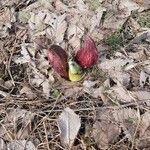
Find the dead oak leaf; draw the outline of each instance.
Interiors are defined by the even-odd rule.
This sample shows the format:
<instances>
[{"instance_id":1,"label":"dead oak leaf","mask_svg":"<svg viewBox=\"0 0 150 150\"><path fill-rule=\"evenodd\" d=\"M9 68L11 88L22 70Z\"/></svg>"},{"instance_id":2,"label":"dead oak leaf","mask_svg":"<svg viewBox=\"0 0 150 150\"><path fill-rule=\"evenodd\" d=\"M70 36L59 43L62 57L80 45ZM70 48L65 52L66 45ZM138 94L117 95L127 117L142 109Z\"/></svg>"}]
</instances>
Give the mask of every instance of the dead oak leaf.
<instances>
[{"instance_id":1,"label":"dead oak leaf","mask_svg":"<svg viewBox=\"0 0 150 150\"><path fill-rule=\"evenodd\" d=\"M103 109L105 110L98 111L97 114L96 121L94 125L93 126L93 134L92 134L97 144L100 149L108 149L111 145L115 143L119 135L120 135L121 129L119 126L120 125L116 122L115 121L113 115L113 111L108 109Z\"/></svg>"},{"instance_id":2,"label":"dead oak leaf","mask_svg":"<svg viewBox=\"0 0 150 150\"><path fill-rule=\"evenodd\" d=\"M136 110L129 108L126 108L122 109L116 110L113 112L113 116L115 120L122 128L127 138L131 140L134 138L134 134L136 130L136 128L138 124L140 117L140 115L137 110Z\"/></svg>"},{"instance_id":3,"label":"dead oak leaf","mask_svg":"<svg viewBox=\"0 0 150 150\"><path fill-rule=\"evenodd\" d=\"M93 127L93 136L99 148L104 149L108 149L111 144L113 144L119 135L120 133L120 129L119 129L118 125L117 125L114 123L113 123L106 121L101 121L103 122L96 121Z\"/></svg>"}]
</instances>

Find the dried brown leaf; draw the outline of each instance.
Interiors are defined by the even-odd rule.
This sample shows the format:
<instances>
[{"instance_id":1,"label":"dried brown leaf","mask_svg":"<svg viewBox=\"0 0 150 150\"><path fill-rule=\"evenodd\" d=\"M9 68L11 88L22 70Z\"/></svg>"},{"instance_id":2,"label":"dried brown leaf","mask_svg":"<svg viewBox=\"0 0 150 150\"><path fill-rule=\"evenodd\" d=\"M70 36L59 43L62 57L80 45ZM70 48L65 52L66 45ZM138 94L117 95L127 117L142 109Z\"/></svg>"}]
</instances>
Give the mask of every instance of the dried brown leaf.
<instances>
[{"instance_id":1,"label":"dried brown leaf","mask_svg":"<svg viewBox=\"0 0 150 150\"><path fill-rule=\"evenodd\" d=\"M36 96L36 94L32 92L31 88L30 88L27 86L22 86L24 87L20 90L20 94L24 94L30 99L34 99Z\"/></svg>"},{"instance_id":2,"label":"dried brown leaf","mask_svg":"<svg viewBox=\"0 0 150 150\"><path fill-rule=\"evenodd\" d=\"M148 91L138 91L140 90L136 91L132 91L128 90L123 86L121 84L119 85L118 83L118 85L111 87L111 89L106 91L109 95L111 97L114 99L119 100L117 101L128 102L134 101L137 100L135 101L149 100L150 96L150 92Z\"/></svg>"},{"instance_id":3,"label":"dried brown leaf","mask_svg":"<svg viewBox=\"0 0 150 150\"><path fill-rule=\"evenodd\" d=\"M134 137L134 134L136 130L137 125L138 125L140 113L139 115L138 111L135 110L130 108L123 108L125 109L115 110L113 113L114 118L117 123L120 124L121 128L122 127L125 134L127 138L129 138L131 141Z\"/></svg>"},{"instance_id":4,"label":"dried brown leaf","mask_svg":"<svg viewBox=\"0 0 150 150\"><path fill-rule=\"evenodd\" d=\"M108 149L111 144L113 144L119 135L120 134L120 130L118 126L119 125L117 125L114 123L113 123L106 121L101 121L103 122L96 121L93 127L93 136L99 148L104 149Z\"/></svg>"},{"instance_id":5,"label":"dried brown leaf","mask_svg":"<svg viewBox=\"0 0 150 150\"><path fill-rule=\"evenodd\" d=\"M18 109L10 109L8 113L4 119L4 122L0 129L0 132L1 136L5 137L5 139L10 140L10 136L11 138L12 134L14 134L16 139L24 139L29 137L31 130L30 125L32 120L34 116L34 114L30 112L23 109L16 108ZM9 134L7 133L9 130Z\"/></svg>"},{"instance_id":6,"label":"dried brown leaf","mask_svg":"<svg viewBox=\"0 0 150 150\"><path fill-rule=\"evenodd\" d=\"M107 149L109 148L111 144L115 143L121 131L121 130L117 122L115 122L114 118L112 113L113 113L112 111L108 109L105 109L101 111L98 111L96 119L97 120L93 126L93 136L97 144L100 149Z\"/></svg>"}]
</instances>

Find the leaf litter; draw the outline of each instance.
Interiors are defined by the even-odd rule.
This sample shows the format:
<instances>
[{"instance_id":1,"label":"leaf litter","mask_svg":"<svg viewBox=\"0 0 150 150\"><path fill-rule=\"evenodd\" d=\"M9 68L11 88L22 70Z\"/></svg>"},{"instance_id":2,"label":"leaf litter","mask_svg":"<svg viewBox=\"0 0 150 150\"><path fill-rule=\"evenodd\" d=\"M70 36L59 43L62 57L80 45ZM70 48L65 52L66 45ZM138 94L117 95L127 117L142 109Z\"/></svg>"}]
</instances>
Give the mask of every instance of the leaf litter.
<instances>
[{"instance_id":1,"label":"leaf litter","mask_svg":"<svg viewBox=\"0 0 150 150\"><path fill-rule=\"evenodd\" d=\"M150 96L150 46L149 11L150 5L149 1L139 0L129 0L125 1L121 0L108 1L104 0L81 0L75 1L57 0L17 1L4 1L0 2L0 67L0 95L1 103L0 118L1 116L0 131L1 136L0 143L1 149L46 149L64 149L64 146L74 149L145 149L150 147L150 123L149 118ZM85 75L82 81L73 83L62 78L57 74L53 70L47 59L47 50L51 45L56 44L62 47L69 54L75 53L81 46L81 39L85 34L89 34L94 40L98 50L99 55L99 59L95 67L86 70Z\"/></svg>"}]
</instances>

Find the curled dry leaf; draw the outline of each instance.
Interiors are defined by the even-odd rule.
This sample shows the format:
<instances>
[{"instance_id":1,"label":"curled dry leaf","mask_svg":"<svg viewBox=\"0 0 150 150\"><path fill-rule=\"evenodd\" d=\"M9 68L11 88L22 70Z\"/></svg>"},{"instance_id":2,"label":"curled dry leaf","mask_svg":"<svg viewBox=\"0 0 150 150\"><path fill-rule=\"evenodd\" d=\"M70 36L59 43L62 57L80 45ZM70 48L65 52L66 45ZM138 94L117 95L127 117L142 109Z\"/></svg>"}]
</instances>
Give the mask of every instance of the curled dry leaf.
<instances>
[{"instance_id":1,"label":"curled dry leaf","mask_svg":"<svg viewBox=\"0 0 150 150\"><path fill-rule=\"evenodd\" d=\"M67 62L68 56L66 52L61 47L57 45L52 45L48 50L48 59L54 70L61 76L68 79L68 66Z\"/></svg>"},{"instance_id":2,"label":"curled dry leaf","mask_svg":"<svg viewBox=\"0 0 150 150\"><path fill-rule=\"evenodd\" d=\"M83 40L84 40L80 50L78 50L75 56L75 59L81 67L85 68L89 68L96 64L96 63L98 59L98 52L95 44L92 38L91 37L86 35Z\"/></svg>"},{"instance_id":3,"label":"curled dry leaf","mask_svg":"<svg viewBox=\"0 0 150 150\"><path fill-rule=\"evenodd\" d=\"M57 121L59 130L60 132L60 137L61 143L64 147L68 147L71 148L80 128L81 124L81 121L78 115L74 113L74 111L68 107L66 108L65 108L59 117Z\"/></svg>"}]
</instances>

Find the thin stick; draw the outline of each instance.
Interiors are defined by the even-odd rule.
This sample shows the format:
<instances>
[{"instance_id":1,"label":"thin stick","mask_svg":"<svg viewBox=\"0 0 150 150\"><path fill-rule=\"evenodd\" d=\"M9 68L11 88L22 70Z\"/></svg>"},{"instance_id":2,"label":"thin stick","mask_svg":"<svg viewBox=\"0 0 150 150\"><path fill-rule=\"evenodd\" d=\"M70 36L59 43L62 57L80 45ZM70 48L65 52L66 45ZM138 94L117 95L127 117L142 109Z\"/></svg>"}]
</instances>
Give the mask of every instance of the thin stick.
<instances>
[{"instance_id":1,"label":"thin stick","mask_svg":"<svg viewBox=\"0 0 150 150\"><path fill-rule=\"evenodd\" d=\"M45 133L46 141L47 146L48 150L50 150L48 139L46 126L45 124L45 120L44 119L43 124Z\"/></svg>"}]
</instances>

